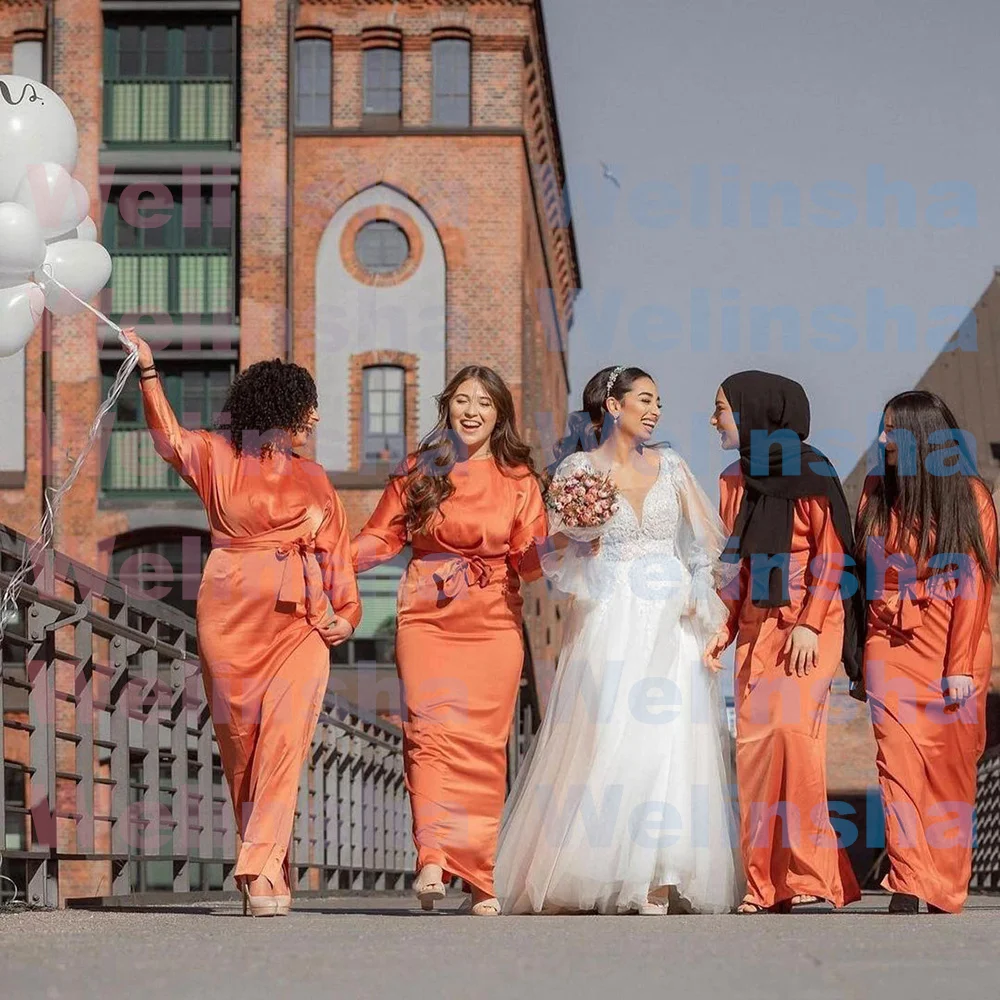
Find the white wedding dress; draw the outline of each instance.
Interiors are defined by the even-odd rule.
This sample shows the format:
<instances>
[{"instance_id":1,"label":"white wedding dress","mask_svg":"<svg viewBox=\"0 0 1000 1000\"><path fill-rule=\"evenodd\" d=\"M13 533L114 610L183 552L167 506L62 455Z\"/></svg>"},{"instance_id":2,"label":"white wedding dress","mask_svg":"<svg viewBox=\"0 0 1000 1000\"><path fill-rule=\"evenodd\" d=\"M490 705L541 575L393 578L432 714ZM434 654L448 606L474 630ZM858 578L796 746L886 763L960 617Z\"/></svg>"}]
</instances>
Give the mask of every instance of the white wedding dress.
<instances>
[{"instance_id":1,"label":"white wedding dress","mask_svg":"<svg viewBox=\"0 0 1000 1000\"><path fill-rule=\"evenodd\" d=\"M504 811L495 870L497 895L505 913L586 911L615 914L637 910L657 887L674 886L674 907L699 912L727 912L740 901L743 883L735 842L728 731L717 677L703 664L702 651L727 614L715 591L722 579L718 559L726 537L721 522L681 457L665 447L655 483L645 499L641 520L625 497L603 530L597 555L584 542L542 559L546 575L561 592L574 595L547 712ZM555 474L564 476L581 467L594 469L586 453L566 457Z\"/></svg>"}]
</instances>

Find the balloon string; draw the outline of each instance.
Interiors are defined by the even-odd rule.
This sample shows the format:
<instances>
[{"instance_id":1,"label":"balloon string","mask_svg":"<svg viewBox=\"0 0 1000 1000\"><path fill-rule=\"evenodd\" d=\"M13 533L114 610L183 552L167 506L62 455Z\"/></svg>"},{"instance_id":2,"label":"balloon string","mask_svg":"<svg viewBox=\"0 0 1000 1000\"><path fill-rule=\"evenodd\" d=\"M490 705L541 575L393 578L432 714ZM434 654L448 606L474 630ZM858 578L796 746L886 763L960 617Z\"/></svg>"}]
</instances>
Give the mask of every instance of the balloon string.
<instances>
[{"instance_id":1,"label":"balloon string","mask_svg":"<svg viewBox=\"0 0 1000 1000\"><path fill-rule=\"evenodd\" d=\"M117 332L119 339L128 352L105 399L99 408L91 427L85 444L66 478L57 488L47 487L44 492L44 514L32 532L36 540L25 549L20 566L11 576L0 602L0 643L3 642L8 625L18 618L18 601L22 587L42 554L51 547L54 535L55 521L64 497L71 489L100 435L105 417L113 409L138 361L138 349L124 335L121 327L86 302L47 272L47 279Z\"/></svg>"}]
</instances>

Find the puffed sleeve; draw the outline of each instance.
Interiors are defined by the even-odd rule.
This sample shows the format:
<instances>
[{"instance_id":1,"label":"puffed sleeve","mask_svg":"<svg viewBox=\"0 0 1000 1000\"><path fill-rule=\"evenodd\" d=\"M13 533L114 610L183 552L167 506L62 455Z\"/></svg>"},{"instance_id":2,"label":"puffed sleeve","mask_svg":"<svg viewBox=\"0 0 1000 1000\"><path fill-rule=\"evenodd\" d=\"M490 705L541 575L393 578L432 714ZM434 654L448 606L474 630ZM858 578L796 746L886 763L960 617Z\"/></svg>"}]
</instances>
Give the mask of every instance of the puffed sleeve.
<instances>
[{"instance_id":1,"label":"puffed sleeve","mask_svg":"<svg viewBox=\"0 0 1000 1000\"><path fill-rule=\"evenodd\" d=\"M356 629L361 620L362 611L352 556L351 543L346 514L342 502L334 489L330 485L326 519L316 535L316 548L322 572L323 589L336 615L347 620Z\"/></svg>"},{"instance_id":2,"label":"puffed sleeve","mask_svg":"<svg viewBox=\"0 0 1000 1000\"><path fill-rule=\"evenodd\" d=\"M386 486L375 509L364 526L351 542L351 554L356 572L360 573L395 557L408 542L405 522L404 491L405 479L395 475Z\"/></svg>"},{"instance_id":3,"label":"puffed sleeve","mask_svg":"<svg viewBox=\"0 0 1000 1000\"><path fill-rule=\"evenodd\" d=\"M810 546L811 555L810 562L811 583L797 623L817 633L821 632L831 602L839 597L840 582L844 567L844 555L843 546L835 529L829 502L825 498L811 497L797 501L801 511L809 520Z\"/></svg>"},{"instance_id":4,"label":"puffed sleeve","mask_svg":"<svg viewBox=\"0 0 1000 1000\"><path fill-rule=\"evenodd\" d=\"M159 378L146 378L140 380L145 418L157 453L174 468L189 485L202 497L206 495L211 473L211 434L206 431L193 431L183 428L178 421L167 399Z\"/></svg>"},{"instance_id":5,"label":"puffed sleeve","mask_svg":"<svg viewBox=\"0 0 1000 1000\"><path fill-rule=\"evenodd\" d=\"M983 572L978 560L970 553L968 558L962 562L954 598L944 666L944 676L973 675L976 651L988 619L993 587L992 582ZM997 562L997 514L991 495L981 483L973 481L973 494L978 504L981 528L986 551L993 566Z\"/></svg>"},{"instance_id":6,"label":"puffed sleeve","mask_svg":"<svg viewBox=\"0 0 1000 1000\"><path fill-rule=\"evenodd\" d=\"M722 521L683 459L674 452L664 453L662 460L668 462L682 514L677 533L677 554L691 575L690 603L694 620L707 635L712 636L729 620L729 610L716 592L725 588L739 572L739 566L721 563L720 558L725 546L727 534Z\"/></svg>"},{"instance_id":7,"label":"puffed sleeve","mask_svg":"<svg viewBox=\"0 0 1000 1000\"><path fill-rule=\"evenodd\" d=\"M728 610L728 616L724 625L727 635L727 645L731 644L737 637L740 616L745 597L749 589L749 570L745 560L741 560L738 574L719 590L719 595ZM720 501L719 514L726 531L731 534L736 521L742 499L743 488L741 474L728 470L719 478Z\"/></svg>"},{"instance_id":8,"label":"puffed sleeve","mask_svg":"<svg viewBox=\"0 0 1000 1000\"><path fill-rule=\"evenodd\" d=\"M518 507L515 513L509 541L508 563L521 578L529 582L542 577L539 546L544 546L548 531L548 521L545 507L538 481L533 475L525 474L519 481Z\"/></svg>"}]
</instances>

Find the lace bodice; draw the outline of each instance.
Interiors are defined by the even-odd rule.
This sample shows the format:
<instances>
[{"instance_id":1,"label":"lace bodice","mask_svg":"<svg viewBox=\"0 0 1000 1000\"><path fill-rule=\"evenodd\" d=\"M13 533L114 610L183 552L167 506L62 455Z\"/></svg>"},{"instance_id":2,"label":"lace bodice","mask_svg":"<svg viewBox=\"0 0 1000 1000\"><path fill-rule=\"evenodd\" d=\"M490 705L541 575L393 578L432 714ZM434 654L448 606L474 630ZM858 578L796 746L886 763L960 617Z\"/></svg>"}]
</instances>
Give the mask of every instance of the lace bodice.
<instances>
[{"instance_id":1,"label":"lace bodice","mask_svg":"<svg viewBox=\"0 0 1000 1000\"><path fill-rule=\"evenodd\" d=\"M676 554L678 545L678 531L682 507L677 479L675 472L681 460L671 449L661 449L659 470L655 481L645 498L640 520L628 499L620 496L617 510L601 535L602 554L608 559L631 559L653 553ZM582 452L568 456L558 467L556 476L567 476L582 468L592 472L596 470L588 454Z\"/></svg>"}]
</instances>

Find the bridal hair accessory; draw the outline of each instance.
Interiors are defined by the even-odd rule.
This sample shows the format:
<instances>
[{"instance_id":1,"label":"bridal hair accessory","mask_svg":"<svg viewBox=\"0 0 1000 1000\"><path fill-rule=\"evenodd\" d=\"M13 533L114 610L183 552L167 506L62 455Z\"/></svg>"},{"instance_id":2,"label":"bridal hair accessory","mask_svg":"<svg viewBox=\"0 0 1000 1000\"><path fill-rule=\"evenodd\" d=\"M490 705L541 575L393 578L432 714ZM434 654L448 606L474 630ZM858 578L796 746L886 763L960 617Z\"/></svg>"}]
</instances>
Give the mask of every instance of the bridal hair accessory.
<instances>
[{"instance_id":1,"label":"bridal hair accessory","mask_svg":"<svg viewBox=\"0 0 1000 1000\"><path fill-rule=\"evenodd\" d=\"M625 369L626 366L619 366L614 369L609 377L606 385L605 400L611 397L611 393L615 383L621 374Z\"/></svg>"}]
</instances>

